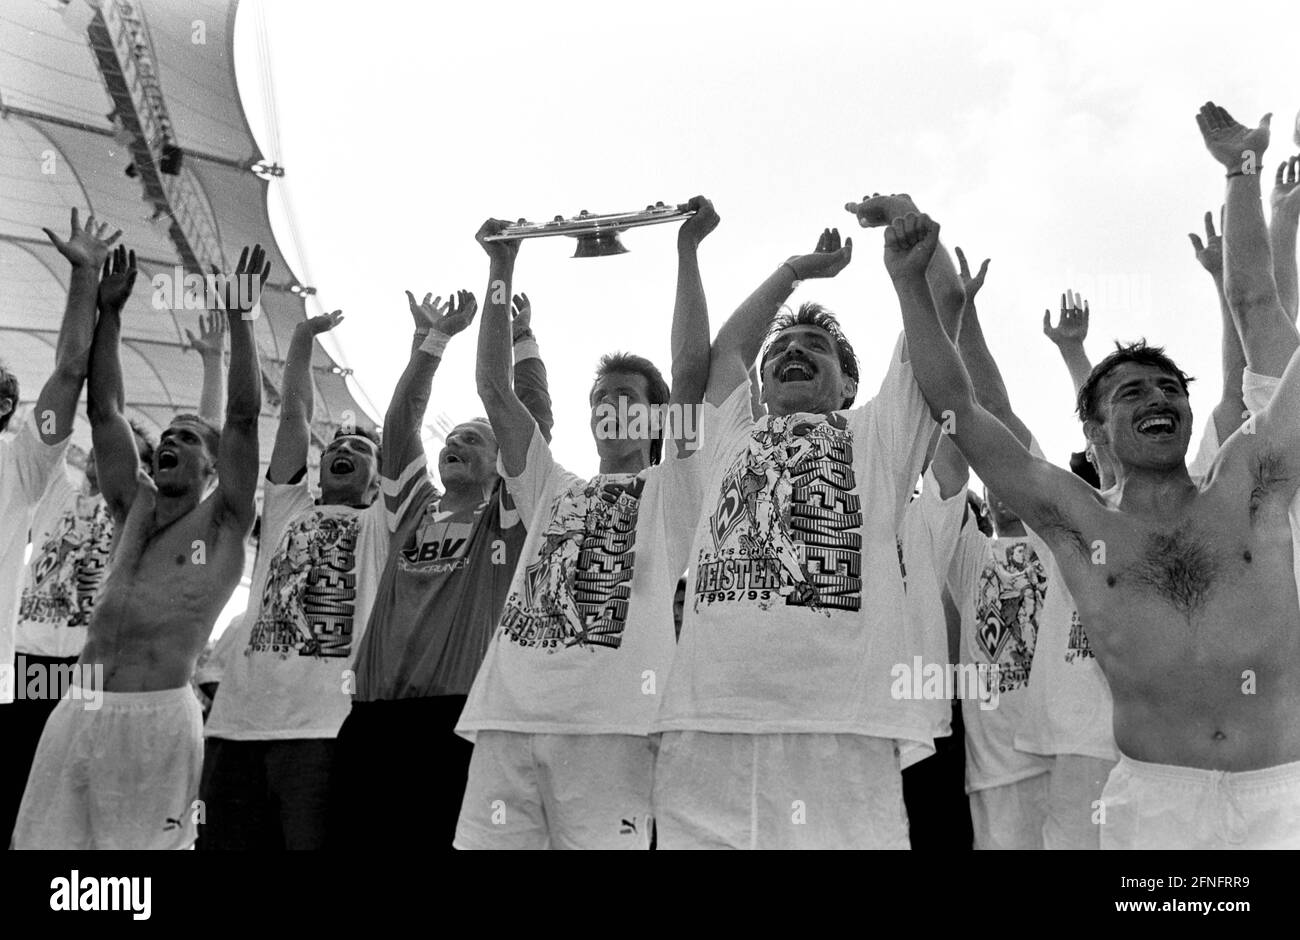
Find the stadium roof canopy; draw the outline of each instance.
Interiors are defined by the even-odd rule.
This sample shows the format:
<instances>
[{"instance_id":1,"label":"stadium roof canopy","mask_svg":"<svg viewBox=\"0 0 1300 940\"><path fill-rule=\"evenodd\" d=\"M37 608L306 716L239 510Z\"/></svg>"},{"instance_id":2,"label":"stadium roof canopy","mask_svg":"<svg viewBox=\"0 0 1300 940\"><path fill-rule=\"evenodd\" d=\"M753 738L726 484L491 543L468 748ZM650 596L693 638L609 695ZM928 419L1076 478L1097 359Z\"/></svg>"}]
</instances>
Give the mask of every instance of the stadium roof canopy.
<instances>
[{"instance_id":1,"label":"stadium roof canopy","mask_svg":"<svg viewBox=\"0 0 1300 940\"><path fill-rule=\"evenodd\" d=\"M40 230L45 226L65 237L72 206L124 231L123 242L136 251L141 274L123 317L123 367L128 415L157 432L179 411L197 411L202 361L188 346L186 328L196 332L200 311L155 304L151 281L157 276L233 269L243 246L261 242L274 266L255 325L263 372L262 463L268 462L275 430L281 371L293 329L305 316L304 292L276 245L267 211L268 186L283 170L263 158L250 130L237 88L233 49L236 0L21 0L0 5L0 359L19 376L22 403L30 406L53 367L54 349L66 296L70 268ZM320 443L342 422L374 427L374 421L351 394L344 369L316 344L313 365L317 401L313 434ZM74 436L83 447L90 445L83 407Z\"/></svg>"}]
</instances>

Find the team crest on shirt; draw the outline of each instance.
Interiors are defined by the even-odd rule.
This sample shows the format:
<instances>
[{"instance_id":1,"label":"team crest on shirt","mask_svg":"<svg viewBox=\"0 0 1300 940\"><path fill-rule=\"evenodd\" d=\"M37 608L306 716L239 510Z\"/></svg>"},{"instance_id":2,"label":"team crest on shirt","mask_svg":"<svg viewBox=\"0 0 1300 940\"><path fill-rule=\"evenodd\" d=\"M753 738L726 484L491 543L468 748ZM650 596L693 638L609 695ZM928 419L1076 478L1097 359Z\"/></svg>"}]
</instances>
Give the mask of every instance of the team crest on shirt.
<instances>
[{"instance_id":1,"label":"team crest on shirt","mask_svg":"<svg viewBox=\"0 0 1300 940\"><path fill-rule=\"evenodd\" d=\"M745 447L726 471L709 524L711 540L698 559L694 606L749 599L765 610L778 602L830 613L830 609L858 611L861 601L861 510L853 465L853 438L843 414L766 416L756 421Z\"/></svg>"},{"instance_id":2,"label":"team crest on shirt","mask_svg":"<svg viewBox=\"0 0 1300 940\"><path fill-rule=\"evenodd\" d=\"M110 553L113 534L113 522L103 500L77 496L76 503L59 517L46 539L37 549L31 565L31 582L24 589L19 606L19 620L73 626L87 626L95 597L104 577Z\"/></svg>"},{"instance_id":3,"label":"team crest on shirt","mask_svg":"<svg viewBox=\"0 0 1300 940\"><path fill-rule=\"evenodd\" d=\"M980 574L977 588L975 642L978 650L994 668L998 678L999 692L1008 692L1026 685L1038 634L1040 617L1047 590L1047 578L1044 564L1028 541L995 544L993 558Z\"/></svg>"},{"instance_id":4,"label":"team crest on shirt","mask_svg":"<svg viewBox=\"0 0 1300 940\"><path fill-rule=\"evenodd\" d=\"M357 595L356 555L360 514L339 515L312 510L291 521L268 566L258 618L252 629L245 655L260 652L328 658L344 658L350 655Z\"/></svg>"},{"instance_id":5,"label":"team crest on shirt","mask_svg":"<svg viewBox=\"0 0 1300 940\"><path fill-rule=\"evenodd\" d=\"M553 502L537 559L525 567L522 590L512 590L506 602L501 626L508 638L522 646L555 650L573 647L617 649L621 645L635 563L635 537L639 506L645 482L643 475L624 479L598 477L589 482L578 483L557 495Z\"/></svg>"}]
</instances>

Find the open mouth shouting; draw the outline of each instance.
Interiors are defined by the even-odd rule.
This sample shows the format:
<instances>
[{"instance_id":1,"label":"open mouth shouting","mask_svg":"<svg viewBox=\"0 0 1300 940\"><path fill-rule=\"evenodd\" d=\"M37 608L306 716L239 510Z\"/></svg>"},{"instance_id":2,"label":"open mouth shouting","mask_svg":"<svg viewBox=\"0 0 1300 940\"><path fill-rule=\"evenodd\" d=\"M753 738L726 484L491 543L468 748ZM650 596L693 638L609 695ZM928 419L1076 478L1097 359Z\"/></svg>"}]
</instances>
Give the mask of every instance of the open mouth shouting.
<instances>
[{"instance_id":1,"label":"open mouth shouting","mask_svg":"<svg viewBox=\"0 0 1300 940\"><path fill-rule=\"evenodd\" d=\"M159 472L177 468L179 464L179 458L175 451L168 449L162 449L158 452L156 465Z\"/></svg>"},{"instance_id":2,"label":"open mouth shouting","mask_svg":"<svg viewBox=\"0 0 1300 940\"><path fill-rule=\"evenodd\" d=\"M1136 422L1135 429L1139 435L1159 440L1172 438L1176 433L1178 424L1176 415L1171 412L1163 412L1143 417Z\"/></svg>"},{"instance_id":3,"label":"open mouth shouting","mask_svg":"<svg viewBox=\"0 0 1300 940\"><path fill-rule=\"evenodd\" d=\"M793 382L803 382L812 381L815 377L815 371L810 363L801 358L791 358L782 364L777 373L778 380L784 383Z\"/></svg>"},{"instance_id":4,"label":"open mouth shouting","mask_svg":"<svg viewBox=\"0 0 1300 940\"><path fill-rule=\"evenodd\" d=\"M345 475L350 474L354 470L356 466L354 462L350 457L341 454L334 457L329 464L330 473L337 475Z\"/></svg>"}]
</instances>

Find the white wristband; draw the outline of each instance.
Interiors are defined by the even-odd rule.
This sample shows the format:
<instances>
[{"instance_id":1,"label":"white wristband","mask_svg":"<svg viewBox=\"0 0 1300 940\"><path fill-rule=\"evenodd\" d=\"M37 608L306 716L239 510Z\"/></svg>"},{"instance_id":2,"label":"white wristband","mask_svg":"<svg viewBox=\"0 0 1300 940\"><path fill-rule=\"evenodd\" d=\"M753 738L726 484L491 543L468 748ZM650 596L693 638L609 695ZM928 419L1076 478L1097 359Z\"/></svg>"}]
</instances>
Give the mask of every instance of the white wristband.
<instances>
[{"instance_id":1,"label":"white wristband","mask_svg":"<svg viewBox=\"0 0 1300 940\"><path fill-rule=\"evenodd\" d=\"M540 358L540 351L536 339L532 337L528 337L513 344L514 362L517 363L530 358Z\"/></svg>"},{"instance_id":2,"label":"white wristband","mask_svg":"<svg viewBox=\"0 0 1300 940\"><path fill-rule=\"evenodd\" d=\"M435 357L442 357L450 337L438 331L429 331L419 346L420 351Z\"/></svg>"}]
</instances>

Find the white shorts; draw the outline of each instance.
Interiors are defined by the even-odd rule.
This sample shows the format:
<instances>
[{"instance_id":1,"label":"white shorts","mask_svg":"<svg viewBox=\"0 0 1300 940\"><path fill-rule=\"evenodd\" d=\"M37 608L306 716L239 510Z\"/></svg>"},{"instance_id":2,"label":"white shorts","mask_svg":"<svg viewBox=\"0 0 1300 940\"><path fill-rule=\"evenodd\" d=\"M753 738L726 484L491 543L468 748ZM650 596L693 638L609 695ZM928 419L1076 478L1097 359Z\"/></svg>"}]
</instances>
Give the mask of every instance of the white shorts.
<instances>
[{"instance_id":1,"label":"white shorts","mask_svg":"<svg viewBox=\"0 0 1300 940\"><path fill-rule=\"evenodd\" d=\"M1009 784L977 790L969 794L975 850L1034 850L1043 848L1043 827L1047 814L1049 773L1041 773Z\"/></svg>"},{"instance_id":2,"label":"white shorts","mask_svg":"<svg viewBox=\"0 0 1300 940\"><path fill-rule=\"evenodd\" d=\"M651 742L647 737L609 734L567 735L479 731L476 739L454 843L456 849L649 849L652 824L650 798L654 761Z\"/></svg>"},{"instance_id":3,"label":"white shorts","mask_svg":"<svg viewBox=\"0 0 1300 940\"><path fill-rule=\"evenodd\" d=\"M1300 761L1255 771L1227 772L1141 762L1122 756L1107 781L1101 798L1105 815L1101 833L1102 849L1300 849Z\"/></svg>"},{"instance_id":4,"label":"white shorts","mask_svg":"<svg viewBox=\"0 0 1300 940\"><path fill-rule=\"evenodd\" d=\"M102 707L92 710L85 699L71 699L71 688L51 712L37 747L13 835L14 849L186 849L196 840L196 806L203 754L201 707L189 685L173 689L139 693L102 692Z\"/></svg>"},{"instance_id":5,"label":"white shorts","mask_svg":"<svg viewBox=\"0 0 1300 940\"><path fill-rule=\"evenodd\" d=\"M1074 754L1061 754L1054 757L1049 775L1047 817L1042 827L1043 847L1049 850L1096 850L1100 848L1100 818L1101 796L1109 774L1117 762L1113 760Z\"/></svg>"},{"instance_id":6,"label":"white shorts","mask_svg":"<svg viewBox=\"0 0 1300 940\"><path fill-rule=\"evenodd\" d=\"M798 733L782 734L742 734L677 731L662 733L656 769L653 802L660 849L859 849L868 848L909 849L910 845L898 751L893 740L849 734Z\"/></svg>"}]
</instances>

